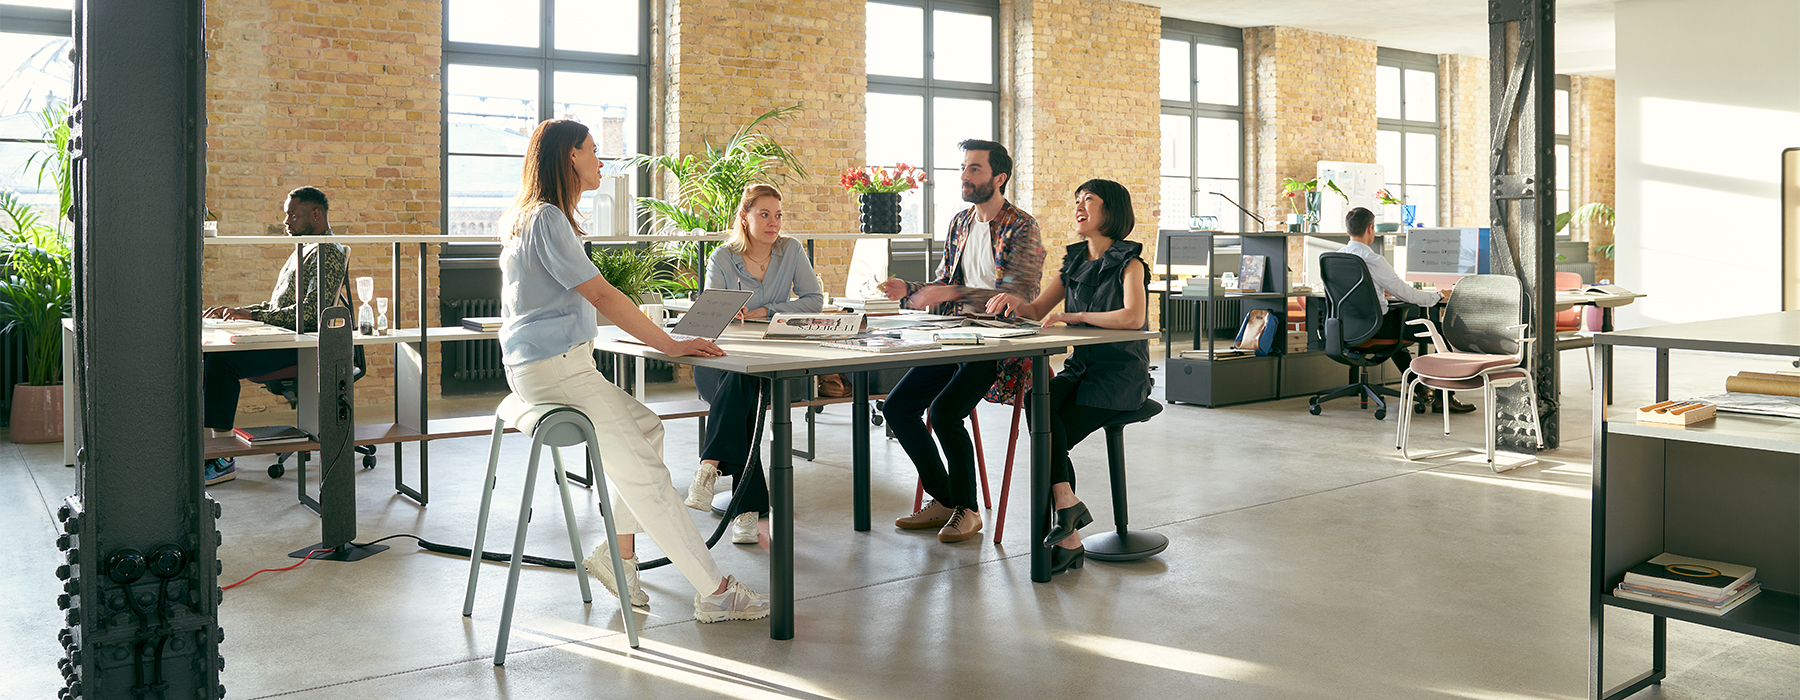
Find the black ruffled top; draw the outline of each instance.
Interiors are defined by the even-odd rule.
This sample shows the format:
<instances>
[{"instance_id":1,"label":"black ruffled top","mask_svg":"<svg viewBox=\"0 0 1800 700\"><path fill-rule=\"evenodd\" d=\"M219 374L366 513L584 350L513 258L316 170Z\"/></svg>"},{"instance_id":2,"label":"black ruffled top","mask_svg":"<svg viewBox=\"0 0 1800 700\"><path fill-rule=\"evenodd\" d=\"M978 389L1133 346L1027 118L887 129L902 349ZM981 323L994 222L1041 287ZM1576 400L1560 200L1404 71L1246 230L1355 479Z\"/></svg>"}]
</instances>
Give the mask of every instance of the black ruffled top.
<instances>
[{"instance_id":1,"label":"black ruffled top","mask_svg":"<svg viewBox=\"0 0 1800 700\"><path fill-rule=\"evenodd\" d=\"M1140 407L1150 392L1148 340L1141 340L1099 345L1077 346L1057 376L1079 379L1076 400L1079 405L1123 411L1135 410ZM1087 260L1087 242L1077 242L1066 247L1060 277L1065 293L1065 311L1074 313L1115 311L1124 307L1124 275L1128 264L1141 264L1142 243L1119 239L1099 259ZM1144 280L1148 298L1148 270L1146 265ZM1147 319L1138 329L1147 329ZM1078 322L1077 327L1093 327Z\"/></svg>"}]
</instances>

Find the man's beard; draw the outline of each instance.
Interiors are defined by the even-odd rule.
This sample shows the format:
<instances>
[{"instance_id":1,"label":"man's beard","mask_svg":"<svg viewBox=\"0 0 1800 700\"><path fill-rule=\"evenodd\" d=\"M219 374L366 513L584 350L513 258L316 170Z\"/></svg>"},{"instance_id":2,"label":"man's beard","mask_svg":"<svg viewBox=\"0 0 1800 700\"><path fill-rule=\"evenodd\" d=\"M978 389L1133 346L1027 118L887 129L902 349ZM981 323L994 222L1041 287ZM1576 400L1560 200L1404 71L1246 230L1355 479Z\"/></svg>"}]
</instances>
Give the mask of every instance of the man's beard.
<instances>
[{"instance_id":1,"label":"man's beard","mask_svg":"<svg viewBox=\"0 0 1800 700\"><path fill-rule=\"evenodd\" d=\"M987 202L993 197L995 190L991 180L984 185L979 186L969 185L970 191L961 195L964 202L977 204Z\"/></svg>"}]
</instances>

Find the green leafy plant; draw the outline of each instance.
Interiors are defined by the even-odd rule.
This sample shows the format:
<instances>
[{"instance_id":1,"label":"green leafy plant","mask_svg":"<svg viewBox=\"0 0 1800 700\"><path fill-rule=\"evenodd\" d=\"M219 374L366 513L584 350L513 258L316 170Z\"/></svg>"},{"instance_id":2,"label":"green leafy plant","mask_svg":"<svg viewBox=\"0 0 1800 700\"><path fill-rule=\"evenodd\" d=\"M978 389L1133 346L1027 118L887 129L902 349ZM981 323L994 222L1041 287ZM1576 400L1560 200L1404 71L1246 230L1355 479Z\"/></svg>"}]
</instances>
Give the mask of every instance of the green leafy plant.
<instances>
[{"instance_id":1,"label":"green leafy plant","mask_svg":"<svg viewBox=\"0 0 1800 700\"><path fill-rule=\"evenodd\" d=\"M791 178L782 168L799 177L806 177L806 170L795 154L758 129L764 124L779 122L798 113L804 105L797 104L768 111L741 128L723 146L715 147L709 140L701 156L637 155L627 161L633 167L647 167L669 173L676 181L675 193L667 199L640 197L635 200L651 214L645 228L651 233L678 233L698 229L710 232L724 231L729 227L743 189L748 184L760 182L783 184Z\"/></svg>"},{"instance_id":2,"label":"green leafy plant","mask_svg":"<svg viewBox=\"0 0 1800 700\"><path fill-rule=\"evenodd\" d=\"M1616 223L1616 213L1613 207L1604 203L1596 202L1581 206L1572 211L1559 213L1556 217L1554 223L1556 233L1561 233L1570 223L1595 223L1611 228ZM1614 259L1615 244L1605 244L1594 249L1608 260Z\"/></svg>"},{"instance_id":3,"label":"green leafy plant","mask_svg":"<svg viewBox=\"0 0 1800 700\"><path fill-rule=\"evenodd\" d=\"M60 102L51 102L37 114L43 139L47 142L44 149L32 154L27 161L26 170L36 166L38 183L41 188L47 175L54 185L58 196L58 207L51 218L53 227L63 232L67 214L73 202L72 158L70 147L72 132L69 122L69 106Z\"/></svg>"},{"instance_id":4,"label":"green leafy plant","mask_svg":"<svg viewBox=\"0 0 1800 700\"><path fill-rule=\"evenodd\" d=\"M677 266L680 256L670 245L654 244L645 246L635 245L596 248L591 255L591 260L605 280L629 298L636 299L649 292L681 291L685 289L678 278Z\"/></svg>"},{"instance_id":5,"label":"green leafy plant","mask_svg":"<svg viewBox=\"0 0 1800 700\"><path fill-rule=\"evenodd\" d=\"M4 257L5 271L0 280L0 332L23 334L28 344L27 382L36 387L61 383L61 320L72 313L72 253L68 237L47 223L38 211L25 203L11 190L0 190L0 256Z\"/></svg>"},{"instance_id":6,"label":"green leafy plant","mask_svg":"<svg viewBox=\"0 0 1800 700\"><path fill-rule=\"evenodd\" d=\"M1292 178L1286 178L1282 183L1283 194L1296 214L1301 212L1302 198L1300 194L1319 189L1319 178L1303 181ZM1326 188L1339 195L1347 204L1350 198L1333 182L1328 180L1324 183Z\"/></svg>"}]
</instances>

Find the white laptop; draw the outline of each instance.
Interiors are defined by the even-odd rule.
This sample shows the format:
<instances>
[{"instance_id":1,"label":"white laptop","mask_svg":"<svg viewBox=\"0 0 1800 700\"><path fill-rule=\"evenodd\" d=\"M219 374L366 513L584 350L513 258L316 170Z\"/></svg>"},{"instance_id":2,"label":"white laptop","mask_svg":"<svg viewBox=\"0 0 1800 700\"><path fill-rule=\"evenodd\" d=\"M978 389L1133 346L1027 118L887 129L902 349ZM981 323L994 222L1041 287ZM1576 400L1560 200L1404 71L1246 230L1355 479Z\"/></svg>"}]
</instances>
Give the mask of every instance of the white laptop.
<instances>
[{"instance_id":1,"label":"white laptop","mask_svg":"<svg viewBox=\"0 0 1800 700\"><path fill-rule=\"evenodd\" d=\"M745 306L754 292L746 290L706 289L693 303L691 307L670 331L668 335L677 340L703 339L716 340Z\"/></svg>"}]
</instances>

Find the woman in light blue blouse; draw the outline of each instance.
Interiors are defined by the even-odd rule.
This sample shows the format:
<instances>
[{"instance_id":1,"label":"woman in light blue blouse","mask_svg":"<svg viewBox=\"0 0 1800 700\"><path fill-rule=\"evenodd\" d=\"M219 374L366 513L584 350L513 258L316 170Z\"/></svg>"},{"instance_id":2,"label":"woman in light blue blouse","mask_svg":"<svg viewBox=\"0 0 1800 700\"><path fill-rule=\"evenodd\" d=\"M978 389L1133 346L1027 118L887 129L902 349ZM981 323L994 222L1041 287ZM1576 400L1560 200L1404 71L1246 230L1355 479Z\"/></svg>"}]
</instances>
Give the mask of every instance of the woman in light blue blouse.
<instances>
[{"instance_id":1,"label":"woman in light blue blouse","mask_svg":"<svg viewBox=\"0 0 1800 700\"><path fill-rule=\"evenodd\" d=\"M769 184L746 185L735 213L730 239L709 257L708 287L754 291L739 319L766 319L777 313L817 313L823 308L824 295L801 242L782 235L781 193ZM706 434L700 448L701 464L690 487L686 505L697 510L710 511L715 479L721 474L734 476L734 490L739 492L740 514L732 520L732 542L739 544L757 544L759 514L768 511L768 495L760 470L746 470L756 418L759 378L696 366L695 381L701 397L710 403Z\"/></svg>"}]
</instances>

